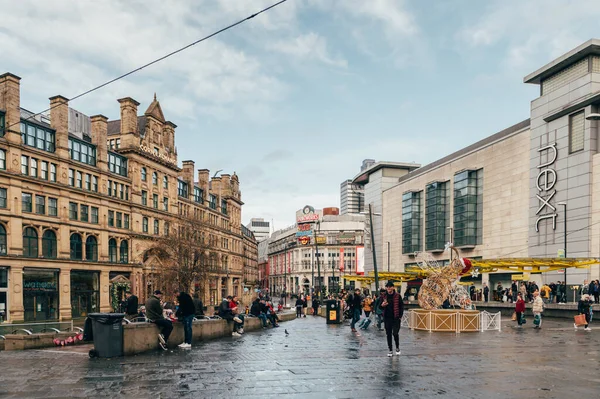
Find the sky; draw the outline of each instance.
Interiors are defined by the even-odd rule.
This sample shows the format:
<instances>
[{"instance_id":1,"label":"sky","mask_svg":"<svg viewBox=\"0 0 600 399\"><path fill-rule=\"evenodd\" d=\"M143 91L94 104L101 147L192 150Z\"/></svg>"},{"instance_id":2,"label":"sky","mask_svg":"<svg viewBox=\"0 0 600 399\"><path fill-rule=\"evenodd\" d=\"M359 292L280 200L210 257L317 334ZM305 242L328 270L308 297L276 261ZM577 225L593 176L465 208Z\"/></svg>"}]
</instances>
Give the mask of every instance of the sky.
<instances>
[{"instance_id":1,"label":"sky","mask_svg":"<svg viewBox=\"0 0 600 399\"><path fill-rule=\"evenodd\" d=\"M363 159L420 163L425 165L529 117L530 102L540 94L537 86L523 84L523 77L587 40L600 37L600 9L596 1L536 0L440 1L364 0L290 0L228 31L91 94L71 102L70 106L88 115L104 114L111 120L119 118L119 98L130 96L140 102L141 115L156 94L167 120L175 122L178 160L194 160L197 167L239 174L242 193L244 223L257 216L273 222L275 230L294 223L295 211L308 204L318 208L339 205L340 183L358 174ZM0 73L11 72L21 77L21 106L36 113L49 107L48 98L58 94L70 98L248 16L277 1L273 0L215 0L187 1L129 0L96 2L55 0L48 2L23 0L5 2L0 27L1 58Z\"/></svg>"}]
</instances>

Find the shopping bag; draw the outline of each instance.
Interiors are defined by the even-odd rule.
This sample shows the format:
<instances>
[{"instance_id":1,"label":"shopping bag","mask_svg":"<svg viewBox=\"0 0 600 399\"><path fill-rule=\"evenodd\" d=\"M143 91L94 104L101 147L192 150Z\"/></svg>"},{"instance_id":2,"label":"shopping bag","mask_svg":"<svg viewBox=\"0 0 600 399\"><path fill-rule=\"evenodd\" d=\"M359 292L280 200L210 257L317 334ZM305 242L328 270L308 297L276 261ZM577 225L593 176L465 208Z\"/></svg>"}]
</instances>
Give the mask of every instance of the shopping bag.
<instances>
[{"instance_id":1,"label":"shopping bag","mask_svg":"<svg viewBox=\"0 0 600 399\"><path fill-rule=\"evenodd\" d=\"M516 312L513 312L511 320L514 321L518 320L517 319L517 317Z\"/></svg>"},{"instance_id":2,"label":"shopping bag","mask_svg":"<svg viewBox=\"0 0 600 399\"><path fill-rule=\"evenodd\" d=\"M536 314L534 315L534 319L533 323L535 326L539 326L541 323L541 318L540 314Z\"/></svg>"},{"instance_id":3,"label":"shopping bag","mask_svg":"<svg viewBox=\"0 0 600 399\"><path fill-rule=\"evenodd\" d=\"M526 324L526 319L523 313L521 316L521 324Z\"/></svg>"},{"instance_id":4,"label":"shopping bag","mask_svg":"<svg viewBox=\"0 0 600 399\"><path fill-rule=\"evenodd\" d=\"M574 322L576 326L582 326L587 324L585 319L585 315L584 314L580 314L575 316L574 317Z\"/></svg>"}]
</instances>

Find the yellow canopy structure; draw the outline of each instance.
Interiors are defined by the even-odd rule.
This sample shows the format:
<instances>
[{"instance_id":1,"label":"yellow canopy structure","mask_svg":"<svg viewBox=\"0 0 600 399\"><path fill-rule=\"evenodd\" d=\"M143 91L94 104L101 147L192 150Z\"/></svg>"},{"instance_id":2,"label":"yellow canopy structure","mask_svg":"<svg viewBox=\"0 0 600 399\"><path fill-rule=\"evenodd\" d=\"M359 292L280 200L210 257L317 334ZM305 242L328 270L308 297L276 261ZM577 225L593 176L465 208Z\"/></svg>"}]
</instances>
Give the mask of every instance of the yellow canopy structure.
<instances>
[{"instance_id":1,"label":"yellow canopy structure","mask_svg":"<svg viewBox=\"0 0 600 399\"><path fill-rule=\"evenodd\" d=\"M531 274L547 272L560 270L566 268L588 268L595 264L600 264L600 259L592 258L500 258L498 259L485 259L471 260L472 268L464 275L468 275L475 271L479 274L503 271L510 272L515 274L520 273ZM379 280L391 280L403 282L427 278L430 271L421 269L417 266L411 266L407 272L382 272L378 273ZM373 274L367 275L351 275L343 276L344 279L351 281L358 281L366 283L370 283L374 282L375 278Z\"/></svg>"}]
</instances>

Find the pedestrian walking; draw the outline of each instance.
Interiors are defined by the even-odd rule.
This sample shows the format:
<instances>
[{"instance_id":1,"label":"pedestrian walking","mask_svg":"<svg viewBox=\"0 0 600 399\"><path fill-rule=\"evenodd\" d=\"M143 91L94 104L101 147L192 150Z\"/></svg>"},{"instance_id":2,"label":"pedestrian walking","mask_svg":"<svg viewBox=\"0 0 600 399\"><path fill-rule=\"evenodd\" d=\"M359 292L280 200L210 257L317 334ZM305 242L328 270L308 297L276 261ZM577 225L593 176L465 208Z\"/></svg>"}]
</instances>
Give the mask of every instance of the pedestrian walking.
<instances>
[{"instance_id":1,"label":"pedestrian walking","mask_svg":"<svg viewBox=\"0 0 600 399\"><path fill-rule=\"evenodd\" d=\"M303 297L302 300L302 306L303 316L306 317L307 315L307 313L308 301L306 297Z\"/></svg>"},{"instance_id":2,"label":"pedestrian walking","mask_svg":"<svg viewBox=\"0 0 600 399\"><path fill-rule=\"evenodd\" d=\"M172 322L169 320L164 318L163 314L163 310L160 302L162 297L162 293L160 290L156 290L152 296L148 298L145 304L146 312L146 316L149 322L156 324L159 329L160 333L158 334L159 344L163 350L167 350L168 346L168 340L173 328Z\"/></svg>"},{"instance_id":3,"label":"pedestrian walking","mask_svg":"<svg viewBox=\"0 0 600 399\"><path fill-rule=\"evenodd\" d=\"M525 302L523 298L521 293L520 292L517 294L517 298L515 306L516 319L518 324L519 329L520 328L522 327L525 309Z\"/></svg>"},{"instance_id":4,"label":"pedestrian walking","mask_svg":"<svg viewBox=\"0 0 600 399\"><path fill-rule=\"evenodd\" d=\"M177 293L177 301L179 305L176 314L176 316L180 322L182 322L184 330L184 342L177 346L180 348L185 349L191 348L192 338L192 322L195 316L196 312L196 308L193 300L191 296L183 290L181 288Z\"/></svg>"},{"instance_id":5,"label":"pedestrian walking","mask_svg":"<svg viewBox=\"0 0 600 399\"><path fill-rule=\"evenodd\" d=\"M394 338L396 350L395 354L400 356L401 352L399 346L399 332L404 309L404 305L400 294L395 290L394 283L390 281L386 285L386 291L383 295L381 306L384 310L383 312L385 329L389 352L388 357L393 357L392 337Z\"/></svg>"},{"instance_id":6,"label":"pedestrian walking","mask_svg":"<svg viewBox=\"0 0 600 399\"><path fill-rule=\"evenodd\" d=\"M591 321L591 309L592 303L589 294L584 294L581 298L578 303L578 313L585 316L585 331L591 331L589 324ZM574 324L574 327L577 331L578 327L577 324Z\"/></svg>"},{"instance_id":7,"label":"pedestrian walking","mask_svg":"<svg viewBox=\"0 0 600 399\"><path fill-rule=\"evenodd\" d=\"M542 313L544 309L544 303L540 295L539 289L533 292L533 307L532 312L533 310L534 319L533 323L535 328L540 329L542 324Z\"/></svg>"},{"instance_id":8,"label":"pedestrian walking","mask_svg":"<svg viewBox=\"0 0 600 399\"><path fill-rule=\"evenodd\" d=\"M484 285L483 289L484 301L487 302L488 302L489 292L489 288L487 284L488 283L483 283Z\"/></svg>"},{"instance_id":9,"label":"pedestrian walking","mask_svg":"<svg viewBox=\"0 0 600 399\"><path fill-rule=\"evenodd\" d=\"M296 317L298 318L302 317L303 304L304 302L302 298L303 297L298 297L295 304L296 310Z\"/></svg>"},{"instance_id":10,"label":"pedestrian walking","mask_svg":"<svg viewBox=\"0 0 600 399\"><path fill-rule=\"evenodd\" d=\"M595 279L592 290L592 294L594 299L594 303L598 304L600 301L600 281Z\"/></svg>"},{"instance_id":11,"label":"pedestrian walking","mask_svg":"<svg viewBox=\"0 0 600 399\"><path fill-rule=\"evenodd\" d=\"M126 318L130 320L134 318L138 317L138 297L134 295L129 291L126 291L125 296L126 296L125 307Z\"/></svg>"},{"instance_id":12,"label":"pedestrian walking","mask_svg":"<svg viewBox=\"0 0 600 399\"><path fill-rule=\"evenodd\" d=\"M360 289L356 288L354 293L348 301L348 304L350 308L352 317L351 326L351 332L357 332L355 325L360 319L362 311L361 305L362 303L362 297L360 293Z\"/></svg>"},{"instance_id":13,"label":"pedestrian walking","mask_svg":"<svg viewBox=\"0 0 600 399\"><path fill-rule=\"evenodd\" d=\"M320 305L320 301L317 299L313 299L312 303L313 315L314 316L318 316L318 312Z\"/></svg>"}]
</instances>

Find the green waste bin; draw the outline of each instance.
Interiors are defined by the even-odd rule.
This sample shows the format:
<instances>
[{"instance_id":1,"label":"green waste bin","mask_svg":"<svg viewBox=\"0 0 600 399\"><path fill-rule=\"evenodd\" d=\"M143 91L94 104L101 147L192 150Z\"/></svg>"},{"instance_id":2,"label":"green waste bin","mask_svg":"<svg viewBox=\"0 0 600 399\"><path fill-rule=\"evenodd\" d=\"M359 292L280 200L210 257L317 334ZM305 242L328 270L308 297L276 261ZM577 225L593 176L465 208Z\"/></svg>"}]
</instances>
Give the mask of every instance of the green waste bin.
<instances>
[{"instance_id":1,"label":"green waste bin","mask_svg":"<svg viewBox=\"0 0 600 399\"><path fill-rule=\"evenodd\" d=\"M89 352L89 357L99 357L106 358L123 356L123 323L124 313L91 313L87 315L92 321L92 325L94 349Z\"/></svg>"},{"instance_id":2,"label":"green waste bin","mask_svg":"<svg viewBox=\"0 0 600 399\"><path fill-rule=\"evenodd\" d=\"M326 320L326 324L337 324L341 323L341 314L340 301L336 300L328 300L325 302L326 306L325 312Z\"/></svg>"}]
</instances>

